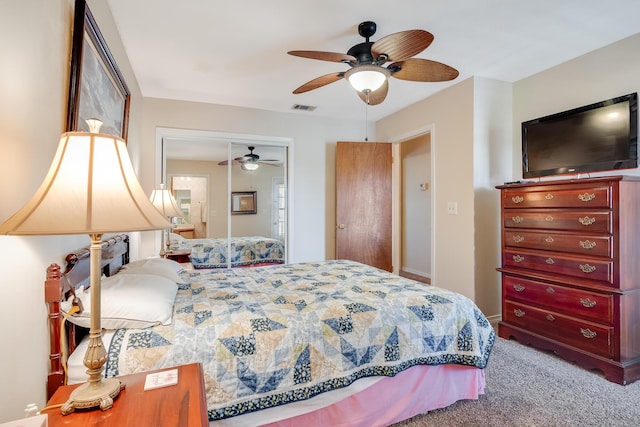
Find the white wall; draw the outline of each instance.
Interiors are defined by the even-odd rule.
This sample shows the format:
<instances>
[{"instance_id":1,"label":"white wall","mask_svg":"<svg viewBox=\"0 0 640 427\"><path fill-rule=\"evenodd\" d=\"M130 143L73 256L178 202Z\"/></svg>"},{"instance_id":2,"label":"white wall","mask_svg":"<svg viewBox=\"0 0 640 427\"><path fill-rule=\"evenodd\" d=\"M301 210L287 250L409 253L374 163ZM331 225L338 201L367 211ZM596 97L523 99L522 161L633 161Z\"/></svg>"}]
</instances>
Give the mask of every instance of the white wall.
<instances>
[{"instance_id":1,"label":"white wall","mask_svg":"<svg viewBox=\"0 0 640 427\"><path fill-rule=\"evenodd\" d=\"M405 140L408 136L421 134L423 129L431 127L431 148L433 159L432 199L434 216L433 239L434 264L432 266L432 284L456 291L473 299L475 294L474 281L474 222L473 161L473 79L468 79L379 121L376 130L379 141L394 141ZM447 202L456 202L458 206L458 215L447 215Z\"/></svg>"},{"instance_id":2,"label":"white wall","mask_svg":"<svg viewBox=\"0 0 640 427\"><path fill-rule=\"evenodd\" d=\"M512 100L511 84L482 78L474 78L474 194L475 216L474 220L475 234L475 302L493 321L501 312L501 278L495 268L501 264L500 252L501 242L500 213L500 195L495 186L511 180L512 132L511 118Z\"/></svg>"},{"instance_id":3,"label":"white wall","mask_svg":"<svg viewBox=\"0 0 640 427\"><path fill-rule=\"evenodd\" d=\"M522 178L521 163L521 129L520 124L524 121L609 99L618 96L640 91L640 33L628 38L517 82L513 86L514 107L513 112L513 176L518 179ZM636 169L609 173L593 173L592 176L617 174L632 175L640 175L640 171Z\"/></svg>"},{"instance_id":4,"label":"white wall","mask_svg":"<svg viewBox=\"0 0 640 427\"><path fill-rule=\"evenodd\" d=\"M53 158L60 135L65 129L74 0L2 0L0 18L0 142L3 151L0 157L0 223L4 221L26 203L41 183ZM5 308L0 311L0 338L3 350L0 357L0 377L4 383L0 390L0 422L23 417L25 405L32 402L42 407L46 401L46 378L49 363L48 322L43 289L46 267L52 263L62 263L64 253L86 246L90 243L88 236L64 236L40 237L0 236L0 299L5 302ZM128 146L134 163L139 160L139 146L136 140L139 135L140 109L139 92L105 1L90 0L89 5L132 93L130 136Z\"/></svg>"},{"instance_id":5,"label":"white wall","mask_svg":"<svg viewBox=\"0 0 640 427\"><path fill-rule=\"evenodd\" d=\"M431 171L431 159L430 134L425 134L400 144L400 154L402 165L402 210L402 255L401 270L431 278L431 191L430 187ZM426 184L426 189L419 187Z\"/></svg>"}]
</instances>

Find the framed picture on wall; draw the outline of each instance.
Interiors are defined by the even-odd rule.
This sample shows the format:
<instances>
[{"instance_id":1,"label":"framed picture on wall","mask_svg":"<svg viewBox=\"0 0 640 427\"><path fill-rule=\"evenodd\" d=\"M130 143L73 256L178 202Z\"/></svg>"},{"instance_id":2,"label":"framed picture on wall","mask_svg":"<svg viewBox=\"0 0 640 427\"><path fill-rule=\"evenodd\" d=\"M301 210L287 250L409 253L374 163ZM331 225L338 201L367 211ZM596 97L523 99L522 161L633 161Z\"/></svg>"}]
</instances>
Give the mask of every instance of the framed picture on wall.
<instances>
[{"instance_id":1,"label":"framed picture on wall","mask_svg":"<svg viewBox=\"0 0 640 427\"><path fill-rule=\"evenodd\" d=\"M127 137L130 93L113 57L87 5L85 0L75 0L75 10L67 118L67 131L89 131L85 119L96 118L103 122L100 133L118 136L126 141Z\"/></svg>"},{"instance_id":2,"label":"framed picture on wall","mask_svg":"<svg viewBox=\"0 0 640 427\"><path fill-rule=\"evenodd\" d=\"M232 192L231 197L231 215L246 214L257 214L257 198L256 191L247 191L245 192Z\"/></svg>"}]
</instances>

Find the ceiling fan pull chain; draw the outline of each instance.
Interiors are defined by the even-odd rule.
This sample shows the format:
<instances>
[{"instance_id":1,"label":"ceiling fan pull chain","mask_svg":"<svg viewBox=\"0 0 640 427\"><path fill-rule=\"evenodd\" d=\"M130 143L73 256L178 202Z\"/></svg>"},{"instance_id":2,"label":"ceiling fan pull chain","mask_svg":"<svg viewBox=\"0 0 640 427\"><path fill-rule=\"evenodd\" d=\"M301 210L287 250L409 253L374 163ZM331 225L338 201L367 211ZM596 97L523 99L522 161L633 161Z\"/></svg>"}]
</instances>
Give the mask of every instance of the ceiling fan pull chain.
<instances>
[{"instance_id":1,"label":"ceiling fan pull chain","mask_svg":"<svg viewBox=\"0 0 640 427\"><path fill-rule=\"evenodd\" d=\"M368 101L369 93L366 94L367 98L367 102L365 104L365 142L368 142L368 111L369 103Z\"/></svg>"}]
</instances>

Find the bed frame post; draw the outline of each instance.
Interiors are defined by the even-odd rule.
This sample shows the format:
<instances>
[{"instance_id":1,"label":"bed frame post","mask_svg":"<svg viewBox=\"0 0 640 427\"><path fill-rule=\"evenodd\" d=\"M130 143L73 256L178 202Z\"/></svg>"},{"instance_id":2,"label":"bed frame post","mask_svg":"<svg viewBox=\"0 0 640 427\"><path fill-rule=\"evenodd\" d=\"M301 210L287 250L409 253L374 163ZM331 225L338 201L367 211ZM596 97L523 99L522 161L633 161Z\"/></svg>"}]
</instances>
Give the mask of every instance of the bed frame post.
<instances>
[{"instance_id":1,"label":"bed frame post","mask_svg":"<svg viewBox=\"0 0 640 427\"><path fill-rule=\"evenodd\" d=\"M47 275L45 283L45 300L48 305L49 331L51 337L60 337L62 322L60 308L61 282L61 269L59 265L55 264L51 264L47 269ZM55 391L59 386L64 385L64 373L62 365L62 358L61 347L59 339L50 339L50 352L49 356L50 362L50 372L47 379L47 400L51 397Z\"/></svg>"}]
</instances>

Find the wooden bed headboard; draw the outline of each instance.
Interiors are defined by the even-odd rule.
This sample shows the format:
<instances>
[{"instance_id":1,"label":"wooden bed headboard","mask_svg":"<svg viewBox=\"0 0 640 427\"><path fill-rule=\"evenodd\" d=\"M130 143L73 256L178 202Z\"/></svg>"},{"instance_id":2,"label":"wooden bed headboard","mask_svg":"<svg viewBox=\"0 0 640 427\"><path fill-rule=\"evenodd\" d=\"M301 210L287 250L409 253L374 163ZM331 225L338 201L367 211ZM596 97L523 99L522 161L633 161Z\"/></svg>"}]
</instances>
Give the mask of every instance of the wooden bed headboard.
<instances>
[{"instance_id":1,"label":"wooden bed headboard","mask_svg":"<svg viewBox=\"0 0 640 427\"><path fill-rule=\"evenodd\" d=\"M60 307L60 301L67 297L72 289L77 289L81 286L88 287L90 271L90 249L86 247L68 254L65 258L65 269L62 273L59 264L51 264L47 269L45 284L45 301L48 306L50 353L50 370L47 381L47 398L50 398L59 386L64 385L65 375L62 364L62 352L60 340L63 318ZM109 276L116 273L121 267L129 262L129 235L122 234L108 238L102 242L102 274ZM80 328L66 321L65 325L67 336L69 354L73 351L82 335Z\"/></svg>"}]
</instances>

